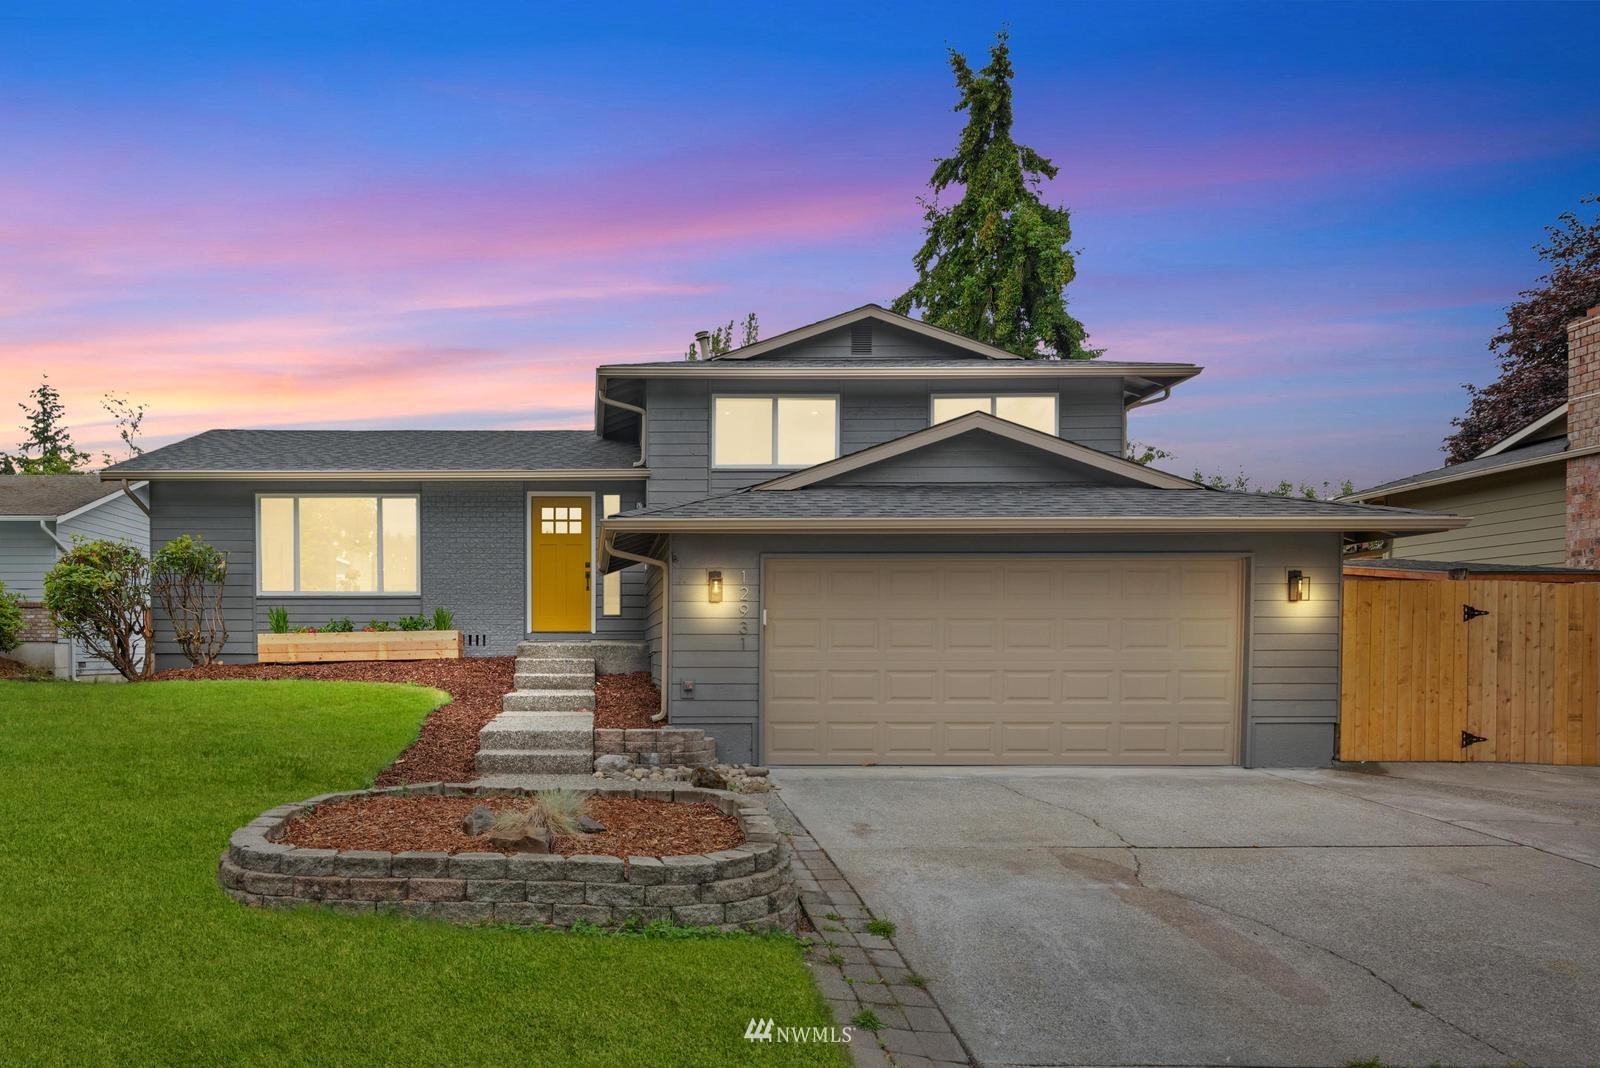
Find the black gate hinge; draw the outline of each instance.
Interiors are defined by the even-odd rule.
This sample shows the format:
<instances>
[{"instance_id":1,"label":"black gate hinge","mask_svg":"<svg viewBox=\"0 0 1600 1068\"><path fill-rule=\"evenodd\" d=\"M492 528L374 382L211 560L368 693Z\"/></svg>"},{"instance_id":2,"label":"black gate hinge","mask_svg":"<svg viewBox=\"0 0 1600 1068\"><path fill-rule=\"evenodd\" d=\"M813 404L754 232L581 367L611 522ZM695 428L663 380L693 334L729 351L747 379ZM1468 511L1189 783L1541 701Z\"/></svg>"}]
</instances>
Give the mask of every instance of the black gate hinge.
<instances>
[{"instance_id":1,"label":"black gate hinge","mask_svg":"<svg viewBox=\"0 0 1600 1068\"><path fill-rule=\"evenodd\" d=\"M1461 748L1465 749L1474 744L1480 743L1489 740L1484 736L1477 735L1469 731L1463 730L1461 733Z\"/></svg>"},{"instance_id":2,"label":"black gate hinge","mask_svg":"<svg viewBox=\"0 0 1600 1068\"><path fill-rule=\"evenodd\" d=\"M1475 618L1490 614L1488 610L1480 609L1468 604L1462 604L1462 614L1463 622L1469 622Z\"/></svg>"}]
</instances>

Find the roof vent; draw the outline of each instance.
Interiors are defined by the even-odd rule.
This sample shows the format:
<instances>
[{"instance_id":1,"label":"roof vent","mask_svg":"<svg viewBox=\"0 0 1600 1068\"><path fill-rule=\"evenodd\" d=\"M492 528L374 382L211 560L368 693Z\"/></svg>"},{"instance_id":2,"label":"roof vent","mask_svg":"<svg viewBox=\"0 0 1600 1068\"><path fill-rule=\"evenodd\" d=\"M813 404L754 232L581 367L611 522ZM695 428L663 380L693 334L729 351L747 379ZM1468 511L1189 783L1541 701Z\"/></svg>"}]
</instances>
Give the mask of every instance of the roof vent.
<instances>
[{"instance_id":1,"label":"roof vent","mask_svg":"<svg viewBox=\"0 0 1600 1068\"><path fill-rule=\"evenodd\" d=\"M871 355L873 350L872 322L868 320L863 320L852 324L851 329L850 350L852 355Z\"/></svg>"}]
</instances>

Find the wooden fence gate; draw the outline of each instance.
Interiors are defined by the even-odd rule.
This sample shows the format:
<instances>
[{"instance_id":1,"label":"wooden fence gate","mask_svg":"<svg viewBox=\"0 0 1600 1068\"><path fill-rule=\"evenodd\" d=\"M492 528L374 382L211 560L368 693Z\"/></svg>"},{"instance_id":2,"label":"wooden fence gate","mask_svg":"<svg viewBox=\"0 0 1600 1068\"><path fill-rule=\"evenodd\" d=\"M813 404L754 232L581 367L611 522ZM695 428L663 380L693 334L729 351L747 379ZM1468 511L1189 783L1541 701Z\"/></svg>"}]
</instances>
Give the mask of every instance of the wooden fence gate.
<instances>
[{"instance_id":1,"label":"wooden fence gate","mask_svg":"<svg viewBox=\"0 0 1600 1068\"><path fill-rule=\"evenodd\" d=\"M1462 580L1439 571L1365 576L1348 569L1344 584L1339 758L1345 761L1484 761L1595 765L1600 756L1600 582L1547 579L1533 572L1495 578L1476 573Z\"/></svg>"}]
</instances>

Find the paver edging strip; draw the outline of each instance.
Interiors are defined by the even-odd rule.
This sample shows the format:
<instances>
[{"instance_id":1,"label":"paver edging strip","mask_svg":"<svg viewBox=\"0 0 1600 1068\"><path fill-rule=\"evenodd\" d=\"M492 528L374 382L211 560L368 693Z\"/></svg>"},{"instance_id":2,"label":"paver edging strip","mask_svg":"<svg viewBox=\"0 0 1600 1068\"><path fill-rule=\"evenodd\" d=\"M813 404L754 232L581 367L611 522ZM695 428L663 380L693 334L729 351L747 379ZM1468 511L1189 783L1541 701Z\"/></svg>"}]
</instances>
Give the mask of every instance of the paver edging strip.
<instances>
[{"instance_id":1,"label":"paver edging strip","mask_svg":"<svg viewBox=\"0 0 1600 1068\"><path fill-rule=\"evenodd\" d=\"M594 855L398 852L298 848L277 840L290 820L323 804L374 795L531 796L532 790L456 783L433 783L324 794L298 803L276 806L233 833L218 863L218 884L236 901L261 909L317 906L345 912L385 911L461 924L570 927L581 922L602 926L658 921L735 930L793 930L798 917L798 897L788 845L763 806L732 793L681 786L596 784L585 793L713 805L738 820L746 841L731 849L705 855L624 858Z\"/></svg>"}]
</instances>

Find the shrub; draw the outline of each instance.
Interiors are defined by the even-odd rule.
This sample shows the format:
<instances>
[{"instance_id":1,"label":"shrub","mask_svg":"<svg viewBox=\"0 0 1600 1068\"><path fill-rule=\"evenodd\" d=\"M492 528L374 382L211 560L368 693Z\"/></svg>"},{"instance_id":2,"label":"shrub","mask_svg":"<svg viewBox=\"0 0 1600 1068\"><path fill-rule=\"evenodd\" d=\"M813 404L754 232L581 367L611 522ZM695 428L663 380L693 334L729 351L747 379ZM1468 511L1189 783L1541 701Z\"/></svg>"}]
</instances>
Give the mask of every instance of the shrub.
<instances>
[{"instance_id":1,"label":"shrub","mask_svg":"<svg viewBox=\"0 0 1600 1068\"><path fill-rule=\"evenodd\" d=\"M432 616L432 630L453 630L453 612L444 608L440 607L434 609Z\"/></svg>"},{"instance_id":2,"label":"shrub","mask_svg":"<svg viewBox=\"0 0 1600 1068\"><path fill-rule=\"evenodd\" d=\"M349 617L343 617L330 620L321 630L327 633L346 633L353 632L354 626Z\"/></svg>"},{"instance_id":3,"label":"shrub","mask_svg":"<svg viewBox=\"0 0 1600 1068\"><path fill-rule=\"evenodd\" d=\"M135 680L149 677L153 668L153 649L149 629L150 561L139 549L126 543L104 539L78 542L45 574L45 606L53 623L65 635L81 642L89 651L111 663L126 679Z\"/></svg>"},{"instance_id":4,"label":"shrub","mask_svg":"<svg viewBox=\"0 0 1600 1068\"><path fill-rule=\"evenodd\" d=\"M8 652L17 648L21 643L23 624L19 597L7 591L4 583L0 581L0 652Z\"/></svg>"},{"instance_id":5,"label":"shrub","mask_svg":"<svg viewBox=\"0 0 1600 1068\"><path fill-rule=\"evenodd\" d=\"M226 643L228 635L222 604L227 565L226 555L200 538L186 534L168 541L151 559L152 587L173 627L175 638L186 658L195 666L207 666L216 661Z\"/></svg>"},{"instance_id":6,"label":"shrub","mask_svg":"<svg viewBox=\"0 0 1600 1068\"><path fill-rule=\"evenodd\" d=\"M280 606L276 606L268 608L268 625L272 634L286 634L290 632L289 614L286 607Z\"/></svg>"},{"instance_id":7,"label":"shrub","mask_svg":"<svg viewBox=\"0 0 1600 1068\"><path fill-rule=\"evenodd\" d=\"M390 622L381 620L370 620L366 628L363 628L368 632L388 632L394 629Z\"/></svg>"},{"instance_id":8,"label":"shrub","mask_svg":"<svg viewBox=\"0 0 1600 1068\"><path fill-rule=\"evenodd\" d=\"M396 624L399 630L408 632L421 631L427 629L428 622L423 616L418 615L414 616L404 616L399 618Z\"/></svg>"}]
</instances>

